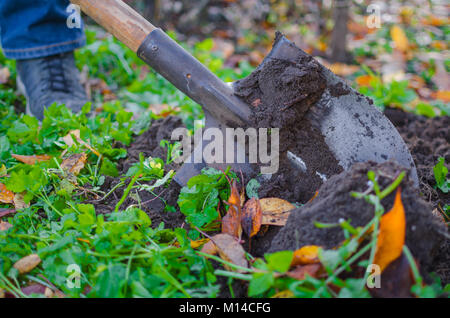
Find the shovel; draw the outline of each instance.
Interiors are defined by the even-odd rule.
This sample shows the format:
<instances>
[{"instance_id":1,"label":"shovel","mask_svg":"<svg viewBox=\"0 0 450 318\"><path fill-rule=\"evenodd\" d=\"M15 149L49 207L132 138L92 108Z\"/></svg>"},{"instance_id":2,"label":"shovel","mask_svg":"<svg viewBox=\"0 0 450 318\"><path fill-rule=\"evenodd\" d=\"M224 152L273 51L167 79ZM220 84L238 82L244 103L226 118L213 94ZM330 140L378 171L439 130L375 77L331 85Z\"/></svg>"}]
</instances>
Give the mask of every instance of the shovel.
<instances>
[{"instance_id":1,"label":"shovel","mask_svg":"<svg viewBox=\"0 0 450 318\"><path fill-rule=\"evenodd\" d=\"M80 6L82 10L132 50L144 61L181 91L203 107L207 128L215 127L223 131L228 127L250 127L252 108L235 94L234 86L223 82L161 30L150 23L130 7L120 0L70 0L75 4ZM305 117L311 126L322 134L325 142L335 159L344 170L348 169L356 162L364 162L369 161L382 162L393 159L409 170L417 187L418 179L415 165L403 140L391 122L365 98L350 87L341 79L326 68L320 65L321 70L326 80L326 89L320 98L307 112ZM191 177L200 173L203 168L210 166L223 169L229 166L236 171L241 171L247 175L255 175L254 166L246 159L242 163L207 163L203 160L195 163L184 163L173 178L183 187ZM307 54L283 36L277 36L274 46L258 68L271 60L298 61ZM303 159L288 149L285 155L296 169L304 171L308 169ZM338 85L348 93L344 95L332 94L329 88ZM193 153L199 152L208 143L204 141L195 148ZM234 152L245 147L237 142L233 143Z\"/></svg>"}]
</instances>

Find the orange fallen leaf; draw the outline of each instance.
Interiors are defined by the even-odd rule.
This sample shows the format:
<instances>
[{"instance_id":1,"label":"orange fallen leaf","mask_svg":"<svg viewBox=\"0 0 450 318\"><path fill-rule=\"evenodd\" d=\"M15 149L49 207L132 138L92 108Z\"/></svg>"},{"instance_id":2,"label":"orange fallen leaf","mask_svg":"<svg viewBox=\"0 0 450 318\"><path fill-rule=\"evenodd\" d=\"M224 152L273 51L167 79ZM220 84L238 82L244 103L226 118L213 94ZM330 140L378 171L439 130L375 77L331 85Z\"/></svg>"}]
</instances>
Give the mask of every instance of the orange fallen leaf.
<instances>
[{"instance_id":1,"label":"orange fallen leaf","mask_svg":"<svg viewBox=\"0 0 450 318\"><path fill-rule=\"evenodd\" d=\"M283 226L285 225L290 214L291 210L295 209L295 206L285 200L277 198L264 198L260 199L260 203L262 211L262 224L266 225L270 225Z\"/></svg>"},{"instance_id":2,"label":"orange fallen leaf","mask_svg":"<svg viewBox=\"0 0 450 318\"><path fill-rule=\"evenodd\" d=\"M2 183L0 183L0 202L9 204L14 202L14 193L6 188L6 186Z\"/></svg>"},{"instance_id":3,"label":"orange fallen leaf","mask_svg":"<svg viewBox=\"0 0 450 318\"><path fill-rule=\"evenodd\" d=\"M404 52L408 51L409 47L409 42L404 31L403 30L400 26L395 25L391 27L390 33L391 37L395 44L397 49L400 51Z\"/></svg>"},{"instance_id":4,"label":"orange fallen leaf","mask_svg":"<svg viewBox=\"0 0 450 318\"><path fill-rule=\"evenodd\" d=\"M250 238L257 234L261 228L262 220L262 211L261 206L258 199L252 198L246 202L242 211L241 223L243 230L247 235Z\"/></svg>"},{"instance_id":5,"label":"orange fallen leaf","mask_svg":"<svg viewBox=\"0 0 450 318\"><path fill-rule=\"evenodd\" d=\"M432 95L434 99L438 99L443 101L447 103L450 102L450 91L436 91L438 92L433 92Z\"/></svg>"},{"instance_id":6,"label":"orange fallen leaf","mask_svg":"<svg viewBox=\"0 0 450 318\"><path fill-rule=\"evenodd\" d=\"M241 218L241 198L239 192L237 188L236 181L233 181L233 183L231 186L231 193L229 198L227 202L229 205L227 213L222 219L222 233L226 233L231 235L239 239L241 238L242 231Z\"/></svg>"},{"instance_id":7,"label":"orange fallen leaf","mask_svg":"<svg viewBox=\"0 0 450 318\"><path fill-rule=\"evenodd\" d=\"M63 160L61 164L61 168L75 175L76 175L83 169L87 159L87 155L84 153L80 153L78 154L74 154Z\"/></svg>"},{"instance_id":8,"label":"orange fallen leaf","mask_svg":"<svg viewBox=\"0 0 450 318\"><path fill-rule=\"evenodd\" d=\"M370 75L366 74L367 75L362 75L357 77L355 80L355 82L359 85L357 86L369 87L373 81L379 81L379 79L375 76Z\"/></svg>"},{"instance_id":9,"label":"orange fallen leaf","mask_svg":"<svg viewBox=\"0 0 450 318\"><path fill-rule=\"evenodd\" d=\"M48 155L33 155L29 156L23 155L11 154L12 157L21 162L29 165L33 165L37 162L41 162L50 160L52 157Z\"/></svg>"},{"instance_id":10,"label":"orange fallen leaf","mask_svg":"<svg viewBox=\"0 0 450 318\"><path fill-rule=\"evenodd\" d=\"M31 254L18 260L13 266L15 268L19 271L20 274L28 273L29 272L39 265L41 261L40 257L36 254Z\"/></svg>"},{"instance_id":11,"label":"orange fallen leaf","mask_svg":"<svg viewBox=\"0 0 450 318\"><path fill-rule=\"evenodd\" d=\"M318 252L320 247L318 246L312 245L308 245L310 246L303 246L302 248L298 249L294 252L293 260L292 261L291 266L301 265L314 264L319 262Z\"/></svg>"},{"instance_id":12,"label":"orange fallen leaf","mask_svg":"<svg viewBox=\"0 0 450 318\"><path fill-rule=\"evenodd\" d=\"M395 198L394 204L391 210L382 216L380 222L380 226L374 260L374 264L379 264L381 272L393 261L397 259L402 253L405 240L406 226L406 221L404 209L401 199L401 191L398 187Z\"/></svg>"}]
</instances>

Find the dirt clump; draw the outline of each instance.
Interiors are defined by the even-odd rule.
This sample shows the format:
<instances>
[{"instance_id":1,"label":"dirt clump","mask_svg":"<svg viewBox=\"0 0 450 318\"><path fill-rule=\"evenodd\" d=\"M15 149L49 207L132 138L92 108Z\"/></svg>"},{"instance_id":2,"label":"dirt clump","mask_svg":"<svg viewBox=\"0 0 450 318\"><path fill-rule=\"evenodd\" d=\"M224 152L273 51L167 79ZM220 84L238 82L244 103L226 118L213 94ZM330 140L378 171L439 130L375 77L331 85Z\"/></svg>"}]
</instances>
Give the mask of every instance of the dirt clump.
<instances>
[{"instance_id":1,"label":"dirt clump","mask_svg":"<svg viewBox=\"0 0 450 318\"><path fill-rule=\"evenodd\" d=\"M284 128L288 129L299 122L310 107L318 101L324 92L326 85L326 80L323 74L320 64L311 56L304 53L295 61L276 59L272 58L267 60L251 74L244 79L240 80L235 83L235 94L247 102L251 107L253 114L251 119L253 127L276 128ZM281 37L281 33L277 33L274 46Z\"/></svg>"},{"instance_id":2,"label":"dirt clump","mask_svg":"<svg viewBox=\"0 0 450 318\"><path fill-rule=\"evenodd\" d=\"M372 162L355 164L350 170L332 177L320 187L318 197L303 206L292 211L286 224L273 239L269 252L284 250L294 250L306 245L318 245L329 249L337 246L345 239L341 227L323 228L319 229L315 226L315 222L326 223L338 223L342 220L349 220L353 226L362 226L368 223L374 216L374 207L363 199L356 199L349 194L353 191L364 192L369 188L367 174L370 169L378 174L378 181L382 189L390 185L404 168L392 161L379 164ZM409 176L409 172L400 185L403 205L405 209L407 224L406 243L419 263L422 270L426 273L433 269L432 263L441 253L441 247L447 232L445 225L436 217L432 215L430 206L422 199ZM381 201L386 211L390 210L393 204L395 193L392 193Z\"/></svg>"},{"instance_id":3,"label":"dirt clump","mask_svg":"<svg viewBox=\"0 0 450 318\"><path fill-rule=\"evenodd\" d=\"M176 182L172 180L169 185L155 189L155 195L145 190L143 190L128 196L122 206L125 207L133 204L138 206L149 215L152 221L152 226L156 227L163 221L167 228L176 228L182 226L184 220L184 216L178 209L177 201L181 188ZM142 153L146 158L150 157L165 159L167 155L167 150L159 145L162 139L170 140L172 131L176 128L184 126L180 118L170 116L165 118L154 120L147 131L135 138L135 139L127 149L127 158L120 161L118 165L120 175L124 175L134 163L139 162L139 154ZM97 213L105 214L113 212L115 206L121 197L130 180L127 180L126 184L118 188L108 197L103 201L92 201L87 203L93 203L96 208ZM120 178L107 177L102 187L103 191L107 192L120 182ZM171 163L165 166L165 171L173 170L176 171L180 166L175 163ZM177 212L171 212L167 210L168 206L174 207ZM151 181L147 184L151 185L155 181Z\"/></svg>"},{"instance_id":4,"label":"dirt clump","mask_svg":"<svg viewBox=\"0 0 450 318\"><path fill-rule=\"evenodd\" d=\"M446 194L435 188L436 183L434 175L433 168L438 162L438 157L444 157L447 168L450 170L450 116L445 116L430 118L405 112L399 109L387 108L384 113L391 121L397 129L407 145L410 151L418 172L420 187L424 199L432 204L433 209L442 207L446 204L450 204L450 193Z\"/></svg>"}]
</instances>

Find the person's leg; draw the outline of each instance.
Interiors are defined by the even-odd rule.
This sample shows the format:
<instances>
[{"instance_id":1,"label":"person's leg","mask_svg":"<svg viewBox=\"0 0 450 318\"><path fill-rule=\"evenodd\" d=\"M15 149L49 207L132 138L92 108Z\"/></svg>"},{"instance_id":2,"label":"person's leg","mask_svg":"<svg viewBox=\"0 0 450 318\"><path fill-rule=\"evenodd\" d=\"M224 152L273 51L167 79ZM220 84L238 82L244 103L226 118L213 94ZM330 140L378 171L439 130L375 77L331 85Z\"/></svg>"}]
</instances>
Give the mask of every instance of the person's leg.
<instances>
[{"instance_id":1,"label":"person's leg","mask_svg":"<svg viewBox=\"0 0 450 318\"><path fill-rule=\"evenodd\" d=\"M80 28L69 28L67 21L70 15L67 9L70 4L69 0L0 0L0 19L1 39L3 51L6 57L12 59L26 59L42 57L71 51L84 45L85 41L84 33L81 26Z\"/></svg>"},{"instance_id":2,"label":"person's leg","mask_svg":"<svg viewBox=\"0 0 450 318\"><path fill-rule=\"evenodd\" d=\"M56 103L64 104L74 112L78 112L87 101L86 94L79 81L79 72L75 65L73 50L83 45L85 41L82 25L78 28L70 28L74 23L67 23L71 13L67 9L70 3L68 0L0 0L0 17L1 39L3 51L7 58L16 59L18 86L27 99L27 113L42 121L44 114L44 108Z\"/></svg>"}]
</instances>

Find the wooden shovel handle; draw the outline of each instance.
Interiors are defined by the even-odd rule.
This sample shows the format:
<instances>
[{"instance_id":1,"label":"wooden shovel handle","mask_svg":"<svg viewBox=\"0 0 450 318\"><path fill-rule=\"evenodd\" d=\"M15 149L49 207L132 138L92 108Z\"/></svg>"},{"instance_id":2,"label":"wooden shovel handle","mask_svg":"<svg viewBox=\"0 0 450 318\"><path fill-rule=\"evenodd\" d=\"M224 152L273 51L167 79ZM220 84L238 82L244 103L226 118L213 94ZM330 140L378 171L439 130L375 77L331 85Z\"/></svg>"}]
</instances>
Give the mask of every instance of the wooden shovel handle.
<instances>
[{"instance_id":1,"label":"wooden shovel handle","mask_svg":"<svg viewBox=\"0 0 450 318\"><path fill-rule=\"evenodd\" d=\"M80 6L81 10L102 26L133 51L136 52L146 36L156 28L149 22L129 6L120 0L71 0L72 3Z\"/></svg>"}]
</instances>

